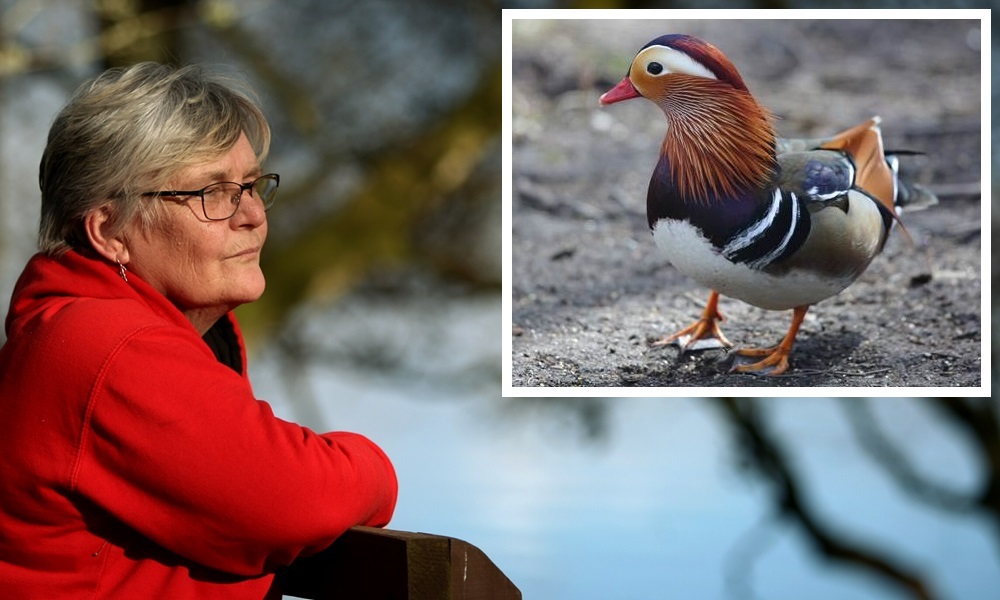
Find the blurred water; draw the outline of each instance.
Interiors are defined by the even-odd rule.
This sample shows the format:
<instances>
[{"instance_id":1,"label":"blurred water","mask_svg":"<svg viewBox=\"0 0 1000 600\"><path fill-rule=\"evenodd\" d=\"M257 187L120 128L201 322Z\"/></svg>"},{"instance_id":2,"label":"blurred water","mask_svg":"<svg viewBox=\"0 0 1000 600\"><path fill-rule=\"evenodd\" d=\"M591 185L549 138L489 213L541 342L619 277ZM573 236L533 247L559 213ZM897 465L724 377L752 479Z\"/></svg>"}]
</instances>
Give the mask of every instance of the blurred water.
<instances>
[{"instance_id":1,"label":"blurred water","mask_svg":"<svg viewBox=\"0 0 1000 600\"><path fill-rule=\"evenodd\" d=\"M345 364L310 363L294 376L292 385L281 376L287 364L266 352L251 366L257 394L270 400L279 414L322 430L343 429L366 433L386 449L399 472L400 498L392 528L455 536L481 547L529 598L559 599L758 598L870 599L903 598L896 590L851 569L830 567L815 557L796 528L772 518L769 491L741 472L728 431L709 400L615 399L500 399L492 393L452 387L447 378L398 377ZM872 545L923 574L942 598L995 598L1000 585L1000 556L986 521L974 517L945 515L903 495L857 445L838 399L778 399L771 402L774 427L793 454L810 498L839 532ZM874 412L927 476L959 491L975 488L980 465L964 441L916 400L879 400ZM306 387L306 402L288 395Z\"/></svg>"}]
</instances>

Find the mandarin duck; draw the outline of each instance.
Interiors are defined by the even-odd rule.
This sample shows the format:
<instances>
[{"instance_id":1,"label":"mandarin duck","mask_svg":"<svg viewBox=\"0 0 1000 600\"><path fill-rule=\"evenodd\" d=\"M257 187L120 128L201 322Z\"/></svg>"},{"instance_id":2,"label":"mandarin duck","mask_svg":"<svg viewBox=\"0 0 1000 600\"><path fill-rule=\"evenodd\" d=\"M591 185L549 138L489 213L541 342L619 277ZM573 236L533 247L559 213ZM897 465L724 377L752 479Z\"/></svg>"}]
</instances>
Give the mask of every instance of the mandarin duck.
<instances>
[{"instance_id":1,"label":"mandarin duck","mask_svg":"<svg viewBox=\"0 0 1000 600\"><path fill-rule=\"evenodd\" d=\"M878 116L829 138L789 140L777 138L770 113L755 100L732 62L716 47L690 35L672 34L655 38L639 50L623 80L599 98L602 106L642 96L656 104L665 113L668 127L647 192L647 220L655 241L676 269L712 290L699 320L659 343L677 343L684 350L733 346L718 327L723 318L718 307L720 293L768 310L793 310L791 324L784 338L774 347L736 350L737 355L747 357L733 371L775 375L785 372L796 335L810 306L842 291L857 279L883 247L904 198L925 206L936 201L931 191L898 179L898 159L883 149Z\"/></svg>"}]
</instances>

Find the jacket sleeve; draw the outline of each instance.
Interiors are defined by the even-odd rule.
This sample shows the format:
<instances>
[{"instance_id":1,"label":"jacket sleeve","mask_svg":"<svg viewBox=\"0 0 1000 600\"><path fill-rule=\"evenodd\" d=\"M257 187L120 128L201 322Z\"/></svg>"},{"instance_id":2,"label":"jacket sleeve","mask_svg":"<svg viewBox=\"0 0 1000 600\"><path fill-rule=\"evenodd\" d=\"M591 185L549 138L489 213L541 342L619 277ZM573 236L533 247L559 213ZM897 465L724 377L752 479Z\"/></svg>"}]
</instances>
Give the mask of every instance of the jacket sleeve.
<instances>
[{"instance_id":1,"label":"jacket sleeve","mask_svg":"<svg viewBox=\"0 0 1000 600\"><path fill-rule=\"evenodd\" d=\"M360 435L340 432L321 434L275 417L267 403L255 399L247 381L232 370L217 362L199 338L175 327L151 327L134 334L119 345L106 362L93 387L71 477L71 487L138 532L172 552L204 566L239 575L254 576L289 563L297 557L321 550L353 525L383 526L389 522L395 504L398 485L389 459L375 444Z\"/></svg>"}]
</instances>

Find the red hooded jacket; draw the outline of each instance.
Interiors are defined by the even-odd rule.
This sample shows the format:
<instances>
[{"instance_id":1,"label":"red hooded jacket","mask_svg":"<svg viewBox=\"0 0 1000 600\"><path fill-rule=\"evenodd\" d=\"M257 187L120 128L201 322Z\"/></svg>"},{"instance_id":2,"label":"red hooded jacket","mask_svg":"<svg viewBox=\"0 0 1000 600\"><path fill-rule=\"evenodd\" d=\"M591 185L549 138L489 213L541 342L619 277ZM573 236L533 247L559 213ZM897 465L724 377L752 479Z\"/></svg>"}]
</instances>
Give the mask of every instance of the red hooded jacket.
<instances>
[{"instance_id":1,"label":"red hooded jacket","mask_svg":"<svg viewBox=\"0 0 1000 600\"><path fill-rule=\"evenodd\" d=\"M300 556L321 550L352 525L387 525L395 505L398 484L386 454L369 440L353 433L318 433L275 417L267 403L255 399L246 372L245 350L235 317L222 318L203 339L179 310L134 274L123 282L112 265L71 251L60 258L34 256L17 283L5 325L8 339L0 350L0 596L7 598L261 598L279 592L272 589L273 571Z\"/></svg>"}]
</instances>

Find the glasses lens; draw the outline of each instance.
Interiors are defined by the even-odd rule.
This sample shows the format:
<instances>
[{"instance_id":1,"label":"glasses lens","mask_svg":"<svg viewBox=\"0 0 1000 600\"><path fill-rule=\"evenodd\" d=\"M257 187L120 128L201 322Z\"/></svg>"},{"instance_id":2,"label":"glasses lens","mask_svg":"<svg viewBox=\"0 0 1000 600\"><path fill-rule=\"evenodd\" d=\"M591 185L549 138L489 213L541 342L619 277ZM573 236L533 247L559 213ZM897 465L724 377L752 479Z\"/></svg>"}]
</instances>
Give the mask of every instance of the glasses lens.
<instances>
[{"instance_id":1,"label":"glasses lens","mask_svg":"<svg viewBox=\"0 0 1000 600\"><path fill-rule=\"evenodd\" d=\"M276 197L279 180L277 175L266 175L260 178L254 183L253 192L263 202L265 210L269 209L273 204Z\"/></svg>"},{"instance_id":2,"label":"glasses lens","mask_svg":"<svg viewBox=\"0 0 1000 600\"><path fill-rule=\"evenodd\" d=\"M237 210L242 192L240 186L234 183L218 183L204 188L203 195L203 204L206 218L213 220L221 220L230 218Z\"/></svg>"}]
</instances>

